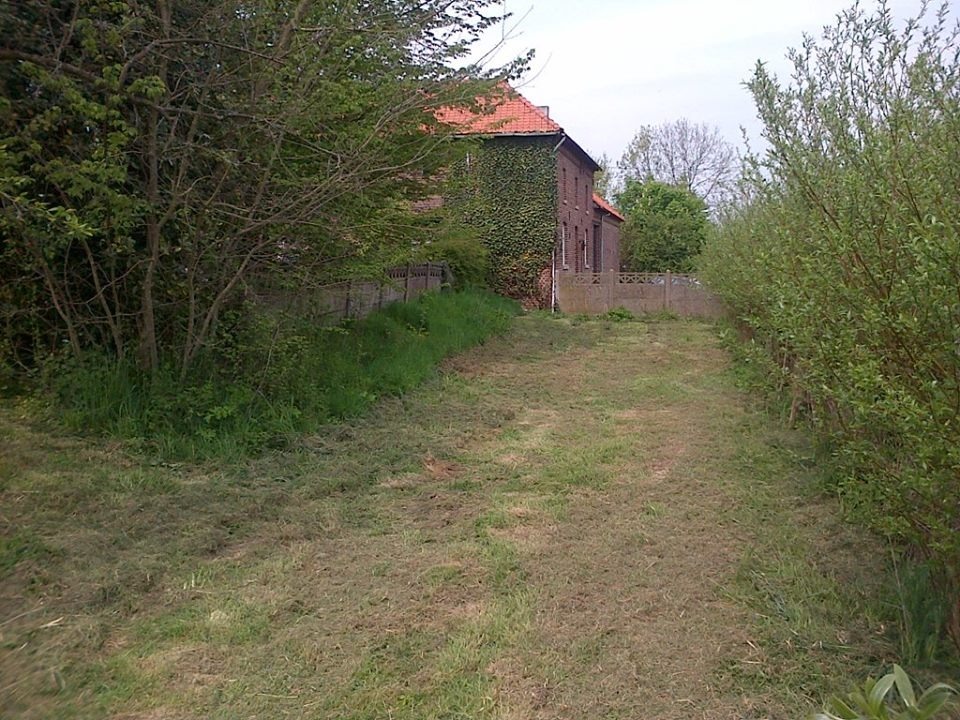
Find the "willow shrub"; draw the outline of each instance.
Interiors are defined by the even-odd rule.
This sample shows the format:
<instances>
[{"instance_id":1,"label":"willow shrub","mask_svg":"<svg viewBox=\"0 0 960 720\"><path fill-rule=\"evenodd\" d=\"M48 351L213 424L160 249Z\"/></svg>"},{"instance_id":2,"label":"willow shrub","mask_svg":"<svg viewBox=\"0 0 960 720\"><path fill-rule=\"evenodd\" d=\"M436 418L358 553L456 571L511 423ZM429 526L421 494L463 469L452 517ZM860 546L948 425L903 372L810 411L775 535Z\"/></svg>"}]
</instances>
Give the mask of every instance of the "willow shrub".
<instances>
[{"instance_id":1,"label":"willow shrub","mask_svg":"<svg viewBox=\"0 0 960 720\"><path fill-rule=\"evenodd\" d=\"M855 517L910 549L910 555L930 565L948 611L943 623L960 646L960 84L960 45L949 25L947 4L935 15L925 11L902 27L894 22L886 2L872 12L851 8L818 40L808 39L788 56L794 65L790 80L782 83L760 63L748 84L763 122L768 151L749 159L744 206L730 214L703 252L703 275L735 310L793 393L795 409L804 409L829 442L836 463L838 492Z\"/></svg>"}]
</instances>

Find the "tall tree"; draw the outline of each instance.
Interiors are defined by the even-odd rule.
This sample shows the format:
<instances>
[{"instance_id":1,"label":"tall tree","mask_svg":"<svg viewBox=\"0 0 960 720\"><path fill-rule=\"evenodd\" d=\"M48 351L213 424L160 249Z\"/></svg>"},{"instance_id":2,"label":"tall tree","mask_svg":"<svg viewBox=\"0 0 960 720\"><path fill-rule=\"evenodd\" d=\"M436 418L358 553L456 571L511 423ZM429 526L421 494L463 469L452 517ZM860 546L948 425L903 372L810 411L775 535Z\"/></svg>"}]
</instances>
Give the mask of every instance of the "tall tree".
<instances>
[{"instance_id":1,"label":"tall tree","mask_svg":"<svg viewBox=\"0 0 960 720\"><path fill-rule=\"evenodd\" d=\"M138 3L26 0L0 9L0 84L0 162L11 181L0 182L1 228L12 239L0 250L4 284L43 285L43 294L18 293L19 302L32 297L33 306L14 309L45 329L48 347L58 347L61 334L74 351L109 345L118 356L135 353L144 368L156 369L162 354L174 357L185 373L214 332L222 313L258 277L297 274L299 280L329 269L337 259L367 257L380 249L383 213L395 213L400 199L422 190L422 180L450 159L449 130L435 121L433 107L471 103L500 77L514 73L523 61L488 71L458 66L485 29L498 21L496 0L275 0L268 2L173 0Z\"/></svg>"},{"instance_id":2,"label":"tall tree","mask_svg":"<svg viewBox=\"0 0 960 720\"><path fill-rule=\"evenodd\" d=\"M616 179L614 175L613 160L604 152L597 160L600 169L596 174L594 180L594 188L596 192L605 198L611 197L615 188L615 183Z\"/></svg>"},{"instance_id":3,"label":"tall tree","mask_svg":"<svg viewBox=\"0 0 960 720\"><path fill-rule=\"evenodd\" d=\"M627 218L622 230L621 263L629 272L661 272L665 271L688 272L694 268L694 261L706 239L709 225L706 206L703 200L687 188L670 185L653 180L644 182L628 179L623 190L618 196L618 205Z\"/></svg>"},{"instance_id":4,"label":"tall tree","mask_svg":"<svg viewBox=\"0 0 960 720\"><path fill-rule=\"evenodd\" d=\"M704 199L712 207L719 206L734 185L739 167L736 150L721 134L717 128L682 119L658 125L643 125L631 141L617 165L623 178L643 181L650 179L671 185L685 187Z\"/></svg>"}]
</instances>

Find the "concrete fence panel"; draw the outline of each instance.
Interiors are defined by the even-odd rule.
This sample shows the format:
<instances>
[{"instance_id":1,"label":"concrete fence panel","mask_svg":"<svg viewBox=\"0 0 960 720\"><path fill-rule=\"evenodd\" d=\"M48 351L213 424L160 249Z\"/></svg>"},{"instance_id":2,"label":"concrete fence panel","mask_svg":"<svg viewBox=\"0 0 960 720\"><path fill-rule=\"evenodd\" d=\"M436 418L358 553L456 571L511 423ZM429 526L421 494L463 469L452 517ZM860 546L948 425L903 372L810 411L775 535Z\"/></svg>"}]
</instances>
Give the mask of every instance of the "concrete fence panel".
<instances>
[{"instance_id":1,"label":"concrete fence panel","mask_svg":"<svg viewBox=\"0 0 960 720\"><path fill-rule=\"evenodd\" d=\"M250 292L254 300L263 305L309 318L323 324L335 324L348 317L361 318L394 302L410 301L427 291L438 290L450 280L449 271L443 263L426 263L389 269L384 281L364 280L353 280L308 288L290 289L259 288Z\"/></svg>"},{"instance_id":2,"label":"concrete fence panel","mask_svg":"<svg viewBox=\"0 0 960 720\"><path fill-rule=\"evenodd\" d=\"M602 314L616 308L622 308L637 314L664 312L671 312L684 317L718 318L725 313L721 300L706 288L692 275L668 273L621 273L610 271L602 273L560 273L557 282L557 296L559 309L563 312L573 314Z\"/></svg>"}]
</instances>

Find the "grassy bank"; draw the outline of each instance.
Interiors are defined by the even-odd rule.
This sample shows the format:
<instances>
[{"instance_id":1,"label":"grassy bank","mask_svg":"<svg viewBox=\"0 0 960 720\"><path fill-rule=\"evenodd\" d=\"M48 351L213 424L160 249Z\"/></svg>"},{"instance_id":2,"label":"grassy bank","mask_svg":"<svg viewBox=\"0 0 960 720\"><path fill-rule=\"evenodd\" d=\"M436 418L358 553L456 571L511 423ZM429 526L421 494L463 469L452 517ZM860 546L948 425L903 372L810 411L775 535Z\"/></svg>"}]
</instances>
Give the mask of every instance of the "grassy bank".
<instances>
[{"instance_id":1,"label":"grassy bank","mask_svg":"<svg viewBox=\"0 0 960 720\"><path fill-rule=\"evenodd\" d=\"M380 400L365 414L305 436L293 448L232 465L146 464L115 446L40 431L9 410L0 410L0 536L0 706L22 718L341 718L579 718L804 717L827 693L847 689L896 658L896 615L883 565L868 536L842 523L834 503L822 497L805 435L783 429L747 402L712 328L701 323L572 321L534 314L517 320L510 332L448 360L416 390Z\"/></svg>"},{"instance_id":2,"label":"grassy bank","mask_svg":"<svg viewBox=\"0 0 960 720\"><path fill-rule=\"evenodd\" d=\"M292 438L330 422L357 415L382 396L404 394L433 373L439 361L504 331L517 311L515 303L486 292L468 291L427 295L412 303L396 303L362 320L330 328L292 318L253 313L228 317L223 331L208 354L183 384L175 368L167 366L151 378L142 376L131 363L115 363L96 357L47 369L48 385L57 417L71 430L105 434L136 442L163 459L238 458L265 448L286 446Z\"/></svg>"}]
</instances>

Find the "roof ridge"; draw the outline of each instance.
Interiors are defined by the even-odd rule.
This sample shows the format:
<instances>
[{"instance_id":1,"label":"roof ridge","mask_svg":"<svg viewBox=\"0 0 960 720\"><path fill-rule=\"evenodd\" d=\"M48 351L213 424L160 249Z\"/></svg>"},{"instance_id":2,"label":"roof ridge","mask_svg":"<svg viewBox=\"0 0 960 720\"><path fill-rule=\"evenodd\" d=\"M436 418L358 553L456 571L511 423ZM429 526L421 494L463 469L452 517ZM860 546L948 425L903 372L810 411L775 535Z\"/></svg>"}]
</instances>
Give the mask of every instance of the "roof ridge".
<instances>
[{"instance_id":1,"label":"roof ridge","mask_svg":"<svg viewBox=\"0 0 960 720\"><path fill-rule=\"evenodd\" d=\"M564 133L563 127L507 82L503 81L497 85L501 93L477 99L485 104L489 100L490 113L477 114L462 108L444 108L438 114L438 118L455 126L464 134L519 135L555 135Z\"/></svg>"},{"instance_id":2,"label":"roof ridge","mask_svg":"<svg viewBox=\"0 0 960 720\"><path fill-rule=\"evenodd\" d=\"M562 131L562 127L545 112L541 108L541 106L536 105L516 89L512 87L509 83L504 83L510 92L514 93L521 102L541 117L550 123L557 125L558 129Z\"/></svg>"}]
</instances>

